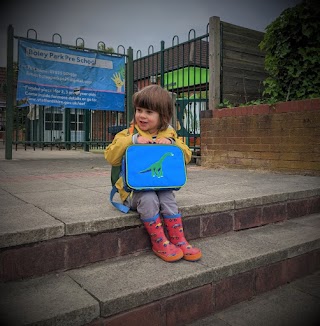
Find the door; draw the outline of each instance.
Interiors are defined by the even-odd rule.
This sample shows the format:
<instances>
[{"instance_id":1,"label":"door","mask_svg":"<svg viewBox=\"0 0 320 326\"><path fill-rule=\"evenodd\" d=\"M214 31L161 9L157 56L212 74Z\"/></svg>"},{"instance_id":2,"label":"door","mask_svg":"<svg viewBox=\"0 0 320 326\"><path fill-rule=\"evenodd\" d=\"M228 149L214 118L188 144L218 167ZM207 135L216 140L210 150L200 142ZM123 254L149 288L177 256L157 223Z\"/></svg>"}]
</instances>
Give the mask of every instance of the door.
<instances>
[{"instance_id":1,"label":"door","mask_svg":"<svg viewBox=\"0 0 320 326\"><path fill-rule=\"evenodd\" d=\"M70 112L70 122L71 142L81 142L85 140L85 127L84 120L85 122L84 115L84 110L82 109L71 109Z\"/></svg>"},{"instance_id":2,"label":"door","mask_svg":"<svg viewBox=\"0 0 320 326\"><path fill-rule=\"evenodd\" d=\"M64 130L63 126L64 122L64 110L59 108L49 107L45 107L44 110L44 141L47 142L56 142L54 143L64 142L65 139L63 130Z\"/></svg>"}]
</instances>

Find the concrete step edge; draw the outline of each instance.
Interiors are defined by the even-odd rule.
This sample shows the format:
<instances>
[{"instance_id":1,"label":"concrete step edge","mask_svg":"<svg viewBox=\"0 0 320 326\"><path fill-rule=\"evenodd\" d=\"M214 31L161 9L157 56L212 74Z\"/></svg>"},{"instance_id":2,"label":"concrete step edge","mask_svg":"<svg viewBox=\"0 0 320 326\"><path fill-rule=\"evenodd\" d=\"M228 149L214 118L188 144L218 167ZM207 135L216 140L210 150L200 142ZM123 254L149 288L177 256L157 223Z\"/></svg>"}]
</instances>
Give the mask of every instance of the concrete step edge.
<instances>
[{"instance_id":1,"label":"concrete step edge","mask_svg":"<svg viewBox=\"0 0 320 326\"><path fill-rule=\"evenodd\" d=\"M29 244L61 238L68 236L76 236L84 234L91 234L135 227L142 224L136 212L129 212L127 215L117 211L112 211L112 215L99 220L94 216L85 218L87 220L72 221L65 223L57 218L52 225L42 225L39 217L39 224L34 228L24 227L20 220L16 227L11 226L7 229L1 230L0 237L0 248L6 248L16 246ZM201 215L210 214L220 212L231 211L258 206L264 206L279 203L287 203L300 200L306 200L309 198L315 198L320 196L320 188L300 191L285 192L253 197L243 198L227 201L221 201L217 198L211 202L198 204L196 203L179 205L181 212L186 219Z\"/></svg>"}]
</instances>

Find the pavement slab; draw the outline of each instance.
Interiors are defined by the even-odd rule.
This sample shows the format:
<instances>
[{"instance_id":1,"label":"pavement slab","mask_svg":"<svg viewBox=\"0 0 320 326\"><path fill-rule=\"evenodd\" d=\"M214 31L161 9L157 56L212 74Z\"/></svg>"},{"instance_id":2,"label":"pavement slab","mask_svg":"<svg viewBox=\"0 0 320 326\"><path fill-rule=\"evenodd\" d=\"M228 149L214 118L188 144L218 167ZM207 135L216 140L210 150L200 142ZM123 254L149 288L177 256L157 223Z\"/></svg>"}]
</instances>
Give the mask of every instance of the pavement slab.
<instances>
[{"instance_id":1,"label":"pavement slab","mask_svg":"<svg viewBox=\"0 0 320 326\"><path fill-rule=\"evenodd\" d=\"M70 325L84 325L100 315L99 306L98 302L82 289L71 279L66 275L52 275L21 282L16 282L0 284L1 301L0 302L0 320L10 326L23 325L57 325L61 326Z\"/></svg>"}]
</instances>

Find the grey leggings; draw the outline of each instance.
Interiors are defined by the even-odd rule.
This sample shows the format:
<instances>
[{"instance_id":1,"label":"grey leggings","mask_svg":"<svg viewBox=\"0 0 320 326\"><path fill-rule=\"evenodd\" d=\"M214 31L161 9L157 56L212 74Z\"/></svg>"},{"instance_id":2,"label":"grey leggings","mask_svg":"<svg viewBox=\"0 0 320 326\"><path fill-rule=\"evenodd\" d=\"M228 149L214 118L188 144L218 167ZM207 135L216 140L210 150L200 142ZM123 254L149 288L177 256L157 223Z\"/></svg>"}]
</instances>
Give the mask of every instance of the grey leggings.
<instances>
[{"instance_id":1,"label":"grey leggings","mask_svg":"<svg viewBox=\"0 0 320 326\"><path fill-rule=\"evenodd\" d=\"M133 192L131 199L130 197L126 200L125 204L131 208L132 210L136 210L139 214L141 219L145 219L154 217L159 213L165 215L174 215L179 213L174 193L170 190L171 191L155 191L137 192Z\"/></svg>"}]
</instances>

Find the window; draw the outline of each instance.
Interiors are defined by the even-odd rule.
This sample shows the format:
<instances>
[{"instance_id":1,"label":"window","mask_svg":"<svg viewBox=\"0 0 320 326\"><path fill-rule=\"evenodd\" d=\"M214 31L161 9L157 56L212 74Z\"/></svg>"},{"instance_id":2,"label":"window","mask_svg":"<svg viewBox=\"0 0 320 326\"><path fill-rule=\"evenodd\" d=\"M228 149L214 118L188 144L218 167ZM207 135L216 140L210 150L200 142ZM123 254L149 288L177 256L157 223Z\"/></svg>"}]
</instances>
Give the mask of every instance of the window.
<instances>
[{"instance_id":1,"label":"window","mask_svg":"<svg viewBox=\"0 0 320 326\"><path fill-rule=\"evenodd\" d=\"M84 129L84 115L79 113L80 114L75 113L74 115L73 112L70 116L70 119L71 123L70 127L72 131L83 131Z\"/></svg>"},{"instance_id":2,"label":"window","mask_svg":"<svg viewBox=\"0 0 320 326\"><path fill-rule=\"evenodd\" d=\"M46 114L45 112L45 130L51 130L62 131L63 129L63 113L51 113L47 112Z\"/></svg>"}]
</instances>

